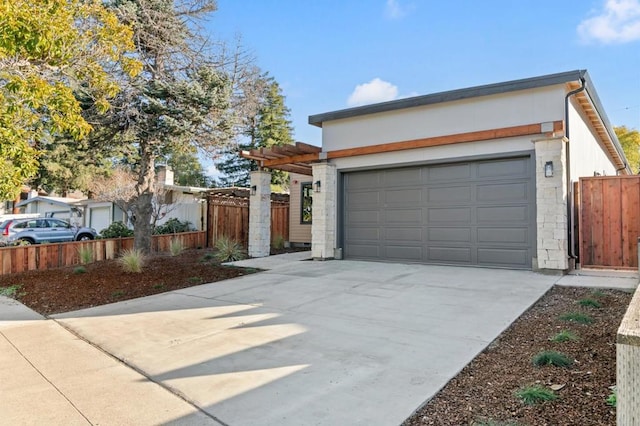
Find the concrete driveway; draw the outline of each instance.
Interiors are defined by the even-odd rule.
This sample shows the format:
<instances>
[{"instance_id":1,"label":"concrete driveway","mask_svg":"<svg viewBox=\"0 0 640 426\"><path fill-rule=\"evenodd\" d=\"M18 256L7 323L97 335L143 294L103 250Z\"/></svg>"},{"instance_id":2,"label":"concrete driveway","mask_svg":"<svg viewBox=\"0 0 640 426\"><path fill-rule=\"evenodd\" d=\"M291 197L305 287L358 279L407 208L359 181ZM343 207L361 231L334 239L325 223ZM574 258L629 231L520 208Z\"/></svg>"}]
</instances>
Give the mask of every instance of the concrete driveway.
<instances>
[{"instance_id":1,"label":"concrete driveway","mask_svg":"<svg viewBox=\"0 0 640 426\"><path fill-rule=\"evenodd\" d=\"M213 424L240 425L397 425L434 394L560 278L523 271L345 261L312 262L298 261L274 265L272 270L221 282L56 316L59 323L186 399L208 414Z\"/></svg>"}]
</instances>

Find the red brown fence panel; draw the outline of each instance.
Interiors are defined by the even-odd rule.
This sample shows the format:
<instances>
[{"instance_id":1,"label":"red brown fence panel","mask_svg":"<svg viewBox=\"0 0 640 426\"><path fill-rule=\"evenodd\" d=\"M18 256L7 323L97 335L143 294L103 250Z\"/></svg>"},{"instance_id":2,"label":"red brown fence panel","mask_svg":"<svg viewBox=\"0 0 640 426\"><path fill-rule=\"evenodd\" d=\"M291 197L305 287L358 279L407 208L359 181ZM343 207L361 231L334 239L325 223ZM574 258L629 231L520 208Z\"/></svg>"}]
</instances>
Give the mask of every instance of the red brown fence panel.
<instances>
[{"instance_id":1,"label":"red brown fence panel","mask_svg":"<svg viewBox=\"0 0 640 426\"><path fill-rule=\"evenodd\" d=\"M91 250L95 262L114 258L123 250L133 248L133 238L120 238L118 239L101 239L89 241L85 241L0 248L0 275L23 272L30 270L44 270L64 266L74 265L80 263L78 252L79 248L86 248ZM152 236L152 251L157 252L168 251L170 242L175 239L180 240L185 248L200 248L205 246L206 240L206 232L202 231L175 234L157 235Z\"/></svg>"},{"instance_id":2,"label":"red brown fence panel","mask_svg":"<svg viewBox=\"0 0 640 426\"><path fill-rule=\"evenodd\" d=\"M640 235L640 176L613 176L609 177L592 177L580 179L580 219L579 224L580 252L580 262L583 267L629 269L638 269L638 263L637 242Z\"/></svg>"}]
</instances>

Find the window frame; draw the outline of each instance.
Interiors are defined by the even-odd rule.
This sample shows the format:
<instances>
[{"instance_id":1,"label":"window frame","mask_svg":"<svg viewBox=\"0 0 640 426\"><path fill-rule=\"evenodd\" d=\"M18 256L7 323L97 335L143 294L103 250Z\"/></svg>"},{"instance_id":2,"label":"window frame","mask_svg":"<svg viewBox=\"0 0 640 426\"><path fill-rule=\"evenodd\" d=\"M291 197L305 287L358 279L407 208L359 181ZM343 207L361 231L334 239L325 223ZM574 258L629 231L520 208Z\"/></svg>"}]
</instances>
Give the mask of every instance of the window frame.
<instances>
[{"instance_id":1,"label":"window frame","mask_svg":"<svg viewBox=\"0 0 640 426\"><path fill-rule=\"evenodd\" d=\"M300 225L311 225L313 220L312 210L313 200L313 185L311 181L307 182L301 182L300 187L300 192L301 196L300 201ZM311 201L309 208L310 208L309 214L311 219L307 221L304 220L305 196L305 191L308 187L309 196L308 197Z\"/></svg>"}]
</instances>

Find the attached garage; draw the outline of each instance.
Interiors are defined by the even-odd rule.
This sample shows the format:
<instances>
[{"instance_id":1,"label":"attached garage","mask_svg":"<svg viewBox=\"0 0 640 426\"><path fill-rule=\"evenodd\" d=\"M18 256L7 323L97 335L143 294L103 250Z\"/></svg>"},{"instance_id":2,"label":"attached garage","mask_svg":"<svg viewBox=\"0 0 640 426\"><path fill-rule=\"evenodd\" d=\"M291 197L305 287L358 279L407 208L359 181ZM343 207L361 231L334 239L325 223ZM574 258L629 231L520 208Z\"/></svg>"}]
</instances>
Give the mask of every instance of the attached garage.
<instances>
[{"instance_id":1,"label":"attached garage","mask_svg":"<svg viewBox=\"0 0 640 426\"><path fill-rule=\"evenodd\" d=\"M521 268L530 269L532 254L535 250L535 219L534 164L530 156L521 157L352 172L344 174L344 215L343 220L344 256L348 259L358 259Z\"/></svg>"},{"instance_id":2,"label":"attached garage","mask_svg":"<svg viewBox=\"0 0 640 426\"><path fill-rule=\"evenodd\" d=\"M324 113L310 116L309 123L322 128L322 148L316 153L307 146L254 150L242 154L257 161L260 167L286 170L309 175L314 188L312 210L312 255L315 260L336 258L543 270L561 273L572 268L577 261L573 184L582 176L629 174L630 168L589 76L585 69L443 92ZM261 188L267 192L265 171L258 171L252 183L257 189L255 199L257 204ZM269 240L255 227L256 242ZM261 220L261 229L268 229L266 220ZM263 217L256 206L255 219Z\"/></svg>"}]
</instances>

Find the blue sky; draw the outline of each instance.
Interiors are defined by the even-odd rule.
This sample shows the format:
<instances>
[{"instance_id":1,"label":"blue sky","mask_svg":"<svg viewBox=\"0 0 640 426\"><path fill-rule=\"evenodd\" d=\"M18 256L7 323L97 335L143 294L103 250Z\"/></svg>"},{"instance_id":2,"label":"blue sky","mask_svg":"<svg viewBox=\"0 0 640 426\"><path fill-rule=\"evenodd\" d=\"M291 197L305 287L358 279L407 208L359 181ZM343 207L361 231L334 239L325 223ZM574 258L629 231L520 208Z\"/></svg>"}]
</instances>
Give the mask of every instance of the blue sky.
<instances>
[{"instance_id":1,"label":"blue sky","mask_svg":"<svg viewBox=\"0 0 640 426\"><path fill-rule=\"evenodd\" d=\"M640 128L640 0L452 0L446 1L424 0L219 0L217 9L205 27L212 37L231 41L239 34L244 45L256 58L256 64L276 78L282 87L294 127L296 140L321 145L321 130L306 123L309 115L346 108L350 106L578 69L588 70L612 124Z\"/></svg>"}]
</instances>

